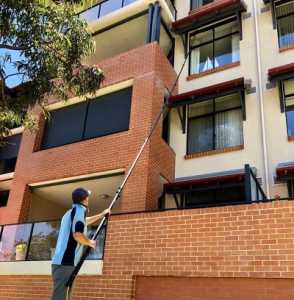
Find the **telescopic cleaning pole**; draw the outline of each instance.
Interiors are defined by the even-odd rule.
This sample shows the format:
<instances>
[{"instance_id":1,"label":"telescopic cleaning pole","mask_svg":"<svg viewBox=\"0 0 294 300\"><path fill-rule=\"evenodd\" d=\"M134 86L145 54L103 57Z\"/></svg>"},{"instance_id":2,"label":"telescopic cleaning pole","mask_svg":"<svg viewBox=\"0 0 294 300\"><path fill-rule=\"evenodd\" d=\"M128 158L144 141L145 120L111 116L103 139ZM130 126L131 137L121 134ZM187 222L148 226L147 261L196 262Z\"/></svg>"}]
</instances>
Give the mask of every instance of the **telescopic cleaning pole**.
<instances>
[{"instance_id":1,"label":"telescopic cleaning pole","mask_svg":"<svg viewBox=\"0 0 294 300\"><path fill-rule=\"evenodd\" d=\"M167 101L163 105L154 122L153 123L149 133L147 137L139 150L137 155L127 173L121 185L117 190L115 195L109 207L110 211L112 209L120 197L123 190L128 180L137 164L137 163L147 144L151 138L160 120L162 115L163 115L170 110L169 104L169 100L173 93L177 85L180 76L183 70L190 52L189 51L186 55L184 62L171 89L168 94ZM87 246L79 262L75 268L66 284L68 288L68 300L70 299L70 290L76 277L84 262L90 253L91 247ZM107 222L108 216L104 216L99 225L92 239L96 241L102 229Z\"/></svg>"}]
</instances>

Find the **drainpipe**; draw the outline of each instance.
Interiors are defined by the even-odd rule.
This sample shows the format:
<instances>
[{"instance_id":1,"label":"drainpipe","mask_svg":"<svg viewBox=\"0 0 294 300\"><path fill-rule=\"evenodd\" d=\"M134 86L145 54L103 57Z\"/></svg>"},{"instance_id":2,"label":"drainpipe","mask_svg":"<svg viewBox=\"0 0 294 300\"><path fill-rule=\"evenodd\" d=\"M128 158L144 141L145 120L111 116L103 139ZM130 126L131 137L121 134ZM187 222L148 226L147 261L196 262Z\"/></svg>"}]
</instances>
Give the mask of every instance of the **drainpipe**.
<instances>
[{"instance_id":1,"label":"drainpipe","mask_svg":"<svg viewBox=\"0 0 294 300\"><path fill-rule=\"evenodd\" d=\"M253 17L255 30L256 52L257 69L258 79L258 86L257 86L259 102L260 106L260 112L261 130L263 149L264 171L265 180L266 194L268 198L270 198L269 179L268 157L268 153L266 139L265 121L264 114L264 97L263 93L262 74L261 60L260 49L259 23L258 17L259 15L259 8L257 5L257 0L253 0Z\"/></svg>"}]
</instances>

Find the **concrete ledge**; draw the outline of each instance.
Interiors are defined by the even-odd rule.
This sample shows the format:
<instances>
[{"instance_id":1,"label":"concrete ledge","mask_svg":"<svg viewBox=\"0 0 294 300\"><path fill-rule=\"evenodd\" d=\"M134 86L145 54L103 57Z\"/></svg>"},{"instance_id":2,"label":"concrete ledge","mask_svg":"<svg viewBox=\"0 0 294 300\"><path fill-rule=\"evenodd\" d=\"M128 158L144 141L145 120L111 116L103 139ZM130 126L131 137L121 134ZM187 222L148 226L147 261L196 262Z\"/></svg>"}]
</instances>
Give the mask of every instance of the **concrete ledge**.
<instances>
[{"instance_id":1,"label":"concrete ledge","mask_svg":"<svg viewBox=\"0 0 294 300\"><path fill-rule=\"evenodd\" d=\"M13 179L14 176L14 172L10 172L12 173L1 174L0 177L0 182L3 181L5 181Z\"/></svg>"},{"instance_id":2,"label":"concrete ledge","mask_svg":"<svg viewBox=\"0 0 294 300\"><path fill-rule=\"evenodd\" d=\"M0 275L51 275L51 261L17 261L15 262L0 262ZM102 275L103 264L103 260L89 260L84 263L82 268L79 273L79 275Z\"/></svg>"}]
</instances>

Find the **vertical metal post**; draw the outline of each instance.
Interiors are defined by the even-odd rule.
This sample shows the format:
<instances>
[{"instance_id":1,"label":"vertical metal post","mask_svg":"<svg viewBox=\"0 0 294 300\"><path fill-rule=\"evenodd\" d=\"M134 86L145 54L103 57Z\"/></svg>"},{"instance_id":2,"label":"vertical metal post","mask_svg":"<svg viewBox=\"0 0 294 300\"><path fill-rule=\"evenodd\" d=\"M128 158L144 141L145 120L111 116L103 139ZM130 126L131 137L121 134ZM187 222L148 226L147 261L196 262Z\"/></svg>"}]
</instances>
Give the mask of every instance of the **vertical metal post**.
<instances>
[{"instance_id":1,"label":"vertical metal post","mask_svg":"<svg viewBox=\"0 0 294 300\"><path fill-rule=\"evenodd\" d=\"M1 243L2 236L4 229L4 225L2 225L0 231L0 241Z\"/></svg>"},{"instance_id":2,"label":"vertical metal post","mask_svg":"<svg viewBox=\"0 0 294 300\"><path fill-rule=\"evenodd\" d=\"M32 222L31 227L28 243L27 250L25 260L26 261L28 260L29 252L31 243L32 235L35 223L33 223Z\"/></svg>"},{"instance_id":3,"label":"vertical metal post","mask_svg":"<svg viewBox=\"0 0 294 300\"><path fill-rule=\"evenodd\" d=\"M281 113L284 113L285 111L285 99L284 94L285 96L284 89L284 84L282 80L279 80L278 83L279 93L280 101L280 105Z\"/></svg>"},{"instance_id":4,"label":"vertical metal post","mask_svg":"<svg viewBox=\"0 0 294 300\"><path fill-rule=\"evenodd\" d=\"M156 40L159 44L160 41L160 37L161 25L161 6L160 8L159 4L157 4L158 6L158 14L157 19L156 34Z\"/></svg>"},{"instance_id":5,"label":"vertical metal post","mask_svg":"<svg viewBox=\"0 0 294 300\"><path fill-rule=\"evenodd\" d=\"M274 0L271 0L270 3L271 12L272 16L273 25L273 29L276 29L277 27L276 13L276 9Z\"/></svg>"},{"instance_id":6,"label":"vertical metal post","mask_svg":"<svg viewBox=\"0 0 294 300\"><path fill-rule=\"evenodd\" d=\"M158 18L160 17L159 15L160 7L158 3L155 3L154 8L153 16L152 20L152 24L151 37L150 42L158 41L157 40L157 36Z\"/></svg>"},{"instance_id":7,"label":"vertical metal post","mask_svg":"<svg viewBox=\"0 0 294 300\"><path fill-rule=\"evenodd\" d=\"M251 187L251 183L250 166L249 164L245 164L245 178L244 182L245 194L245 199L247 203L252 202Z\"/></svg>"},{"instance_id":8,"label":"vertical metal post","mask_svg":"<svg viewBox=\"0 0 294 300\"><path fill-rule=\"evenodd\" d=\"M149 5L148 14L148 19L147 30L146 43L150 43L151 41L152 24L153 18L154 8L153 4L151 4Z\"/></svg>"}]
</instances>

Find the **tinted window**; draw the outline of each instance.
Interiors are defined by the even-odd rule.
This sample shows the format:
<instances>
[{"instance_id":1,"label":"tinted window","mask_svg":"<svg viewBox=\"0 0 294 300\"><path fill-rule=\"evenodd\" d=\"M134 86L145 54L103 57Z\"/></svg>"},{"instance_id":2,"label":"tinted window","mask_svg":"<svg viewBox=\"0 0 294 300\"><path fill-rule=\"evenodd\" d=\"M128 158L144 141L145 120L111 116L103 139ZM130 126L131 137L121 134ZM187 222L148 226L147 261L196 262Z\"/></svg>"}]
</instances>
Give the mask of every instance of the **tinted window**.
<instances>
[{"instance_id":1,"label":"tinted window","mask_svg":"<svg viewBox=\"0 0 294 300\"><path fill-rule=\"evenodd\" d=\"M244 192L244 186L228 187L222 187L221 184L219 188L212 187L211 189L203 187L203 191L201 186L197 186L200 190L186 194L186 208L196 207L211 206L228 204L235 203L240 203L245 201Z\"/></svg>"},{"instance_id":2,"label":"tinted window","mask_svg":"<svg viewBox=\"0 0 294 300\"><path fill-rule=\"evenodd\" d=\"M130 110L131 102L132 88L128 88L114 93L99 97L99 98L71 106L51 112L51 117L48 121L45 129L42 147L42 149L45 149L72 143L86 139L97 137L124 131L129 129Z\"/></svg>"},{"instance_id":3,"label":"tinted window","mask_svg":"<svg viewBox=\"0 0 294 300\"><path fill-rule=\"evenodd\" d=\"M7 205L9 195L9 191L0 191L0 207L3 207Z\"/></svg>"},{"instance_id":4,"label":"tinted window","mask_svg":"<svg viewBox=\"0 0 294 300\"><path fill-rule=\"evenodd\" d=\"M22 135L20 134L18 135L10 136L4 140L4 144L0 147L0 174L4 174L12 172L14 172L15 167L17 159L18 153Z\"/></svg>"},{"instance_id":5,"label":"tinted window","mask_svg":"<svg viewBox=\"0 0 294 300\"><path fill-rule=\"evenodd\" d=\"M87 104L85 102L83 103L74 105L51 112L50 117L48 121L46 126L44 135L42 148L44 149L63 145L72 143L81 140L83 135L85 115L86 113Z\"/></svg>"},{"instance_id":6,"label":"tinted window","mask_svg":"<svg viewBox=\"0 0 294 300\"><path fill-rule=\"evenodd\" d=\"M14 159L17 157L21 140L21 134L17 134L19 135L14 135L9 137L4 140L4 145L2 146L0 146L0 160Z\"/></svg>"},{"instance_id":7,"label":"tinted window","mask_svg":"<svg viewBox=\"0 0 294 300\"><path fill-rule=\"evenodd\" d=\"M95 100L90 101L89 106L85 134L85 138L90 138L102 136L122 131L128 130L129 128L130 109L131 101L131 95L132 89L128 88L117 92L100 97Z\"/></svg>"}]
</instances>

